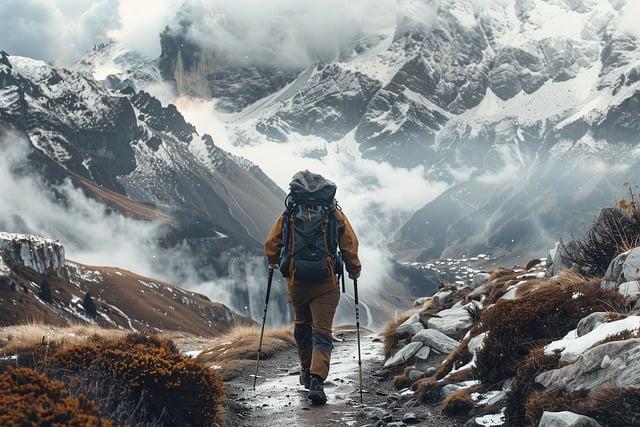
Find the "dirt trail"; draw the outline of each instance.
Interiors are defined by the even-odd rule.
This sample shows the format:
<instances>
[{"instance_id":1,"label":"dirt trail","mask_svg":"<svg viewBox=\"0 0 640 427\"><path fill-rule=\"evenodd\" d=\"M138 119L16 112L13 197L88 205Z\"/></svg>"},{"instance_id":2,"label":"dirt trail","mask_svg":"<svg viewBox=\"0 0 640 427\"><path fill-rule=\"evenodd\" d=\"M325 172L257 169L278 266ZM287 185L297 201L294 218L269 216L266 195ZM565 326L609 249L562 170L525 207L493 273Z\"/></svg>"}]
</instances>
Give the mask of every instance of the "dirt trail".
<instances>
[{"instance_id":1,"label":"dirt trail","mask_svg":"<svg viewBox=\"0 0 640 427\"><path fill-rule=\"evenodd\" d=\"M441 417L437 409L422 405L417 407L411 406L412 392L406 392L402 395L392 388L389 378L381 378L382 356L382 344L377 334L364 331L362 337L362 349L364 380L364 405L360 405L357 389L358 372L356 336L354 329L344 329L334 334L343 340L335 343L330 373L325 386L329 404L320 407L312 406L306 397L306 391L298 383L298 367L295 349L286 350L263 363L256 391L252 390L252 371L229 382L227 393L230 400L227 417L228 424L234 426L325 426L329 425L344 426L360 426L377 422L366 414L378 407L389 413L387 422L401 421L406 413L414 413L420 419L419 424L427 426L446 426L457 425Z\"/></svg>"}]
</instances>

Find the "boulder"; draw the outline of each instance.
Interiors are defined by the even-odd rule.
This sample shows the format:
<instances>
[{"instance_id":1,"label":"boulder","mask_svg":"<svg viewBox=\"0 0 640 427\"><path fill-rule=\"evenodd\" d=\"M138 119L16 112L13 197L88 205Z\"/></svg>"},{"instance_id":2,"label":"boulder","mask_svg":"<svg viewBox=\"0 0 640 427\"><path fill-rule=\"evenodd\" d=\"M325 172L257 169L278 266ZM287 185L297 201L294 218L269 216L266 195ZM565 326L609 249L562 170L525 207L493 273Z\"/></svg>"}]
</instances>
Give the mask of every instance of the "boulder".
<instances>
[{"instance_id":1,"label":"boulder","mask_svg":"<svg viewBox=\"0 0 640 427\"><path fill-rule=\"evenodd\" d=\"M485 295L487 291L487 284L483 284L476 288L467 295L467 298L472 299L478 299Z\"/></svg>"},{"instance_id":2,"label":"boulder","mask_svg":"<svg viewBox=\"0 0 640 427\"><path fill-rule=\"evenodd\" d=\"M430 347L425 345L417 352L416 351L415 357L417 361L421 361L422 362L427 361L430 355L431 351Z\"/></svg>"},{"instance_id":3,"label":"boulder","mask_svg":"<svg viewBox=\"0 0 640 427\"><path fill-rule=\"evenodd\" d=\"M481 272L475 275L471 283L471 288L475 289L487 283L491 277L491 273Z\"/></svg>"},{"instance_id":4,"label":"boulder","mask_svg":"<svg viewBox=\"0 0 640 427\"><path fill-rule=\"evenodd\" d=\"M630 281L622 283L618 288L618 292L628 301L636 301L640 296L640 281L634 280L635 281Z\"/></svg>"},{"instance_id":5,"label":"boulder","mask_svg":"<svg viewBox=\"0 0 640 427\"><path fill-rule=\"evenodd\" d=\"M623 319L599 325L590 332L580 337L557 340L544 347L547 354L552 354L557 351L561 352L560 360L563 362L575 362L586 351L609 337L627 331L631 332L636 331L640 328L640 316L630 316Z\"/></svg>"},{"instance_id":6,"label":"boulder","mask_svg":"<svg viewBox=\"0 0 640 427\"><path fill-rule=\"evenodd\" d=\"M484 332L484 333L478 335L470 339L469 343L468 344L468 349L469 351L472 355L477 353L483 346L484 340L488 334L488 332Z\"/></svg>"},{"instance_id":7,"label":"boulder","mask_svg":"<svg viewBox=\"0 0 640 427\"><path fill-rule=\"evenodd\" d=\"M553 412L545 411L539 423L539 427L600 427L600 424L595 420L589 417L588 417L567 411L557 412Z\"/></svg>"},{"instance_id":8,"label":"boulder","mask_svg":"<svg viewBox=\"0 0 640 427\"><path fill-rule=\"evenodd\" d=\"M460 343L441 332L435 329L424 329L412 338L412 342L417 342L442 353L447 354L454 350Z\"/></svg>"},{"instance_id":9,"label":"boulder","mask_svg":"<svg viewBox=\"0 0 640 427\"><path fill-rule=\"evenodd\" d=\"M26 268L40 274L44 274L51 270L56 271L64 267L65 263L65 253L63 245L58 242L40 237L31 235L19 234L0 232L0 250L3 254L2 257L7 266L17 268Z\"/></svg>"},{"instance_id":10,"label":"boulder","mask_svg":"<svg viewBox=\"0 0 640 427\"><path fill-rule=\"evenodd\" d=\"M549 256L547 260L547 267L545 275L548 277L552 277L556 275L561 271L568 268L572 267L571 263L566 259L567 253L575 246L575 242L571 241L565 244L561 241L556 243L555 247L550 251Z\"/></svg>"},{"instance_id":11,"label":"boulder","mask_svg":"<svg viewBox=\"0 0 640 427\"><path fill-rule=\"evenodd\" d=\"M623 272L623 266L630 251L627 251L616 256L610 263L606 271L602 282L603 286L607 287L611 287L611 285L621 283L620 280L622 276Z\"/></svg>"},{"instance_id":12,"label":"boulder","mask_svg":"<svg viewBox=\"0 0 640 427\"><path fill-rule=\"evenodd\" d=\"M420 420L416 415L415 413L410 412L403 414L402 420L404 423L409 424L417 424L421 421Z\"/></svg>"},{"instance_id":13,"label":"boulder","mask_svg":"<svg viewBox=\"0 0 640 427\"><path fill-rule=\"evenodd\" d=\"M416 299L413 304L415 306L421 306L423 305L432 299L431 297L422 297Z\"/></svg>"},{"instance_id":14,"label":"boulder","mask_svg":"<svg viewBox=\"0 0 640 427\"><path fill-rule=\"evenodd\" d=\"M635 281L640 279L640 247L631 249L627 254L626 258L622 267L622 273L624 281Z\"/></svg>"},{"instance_id":15,"label":"boulder","mask_svg":"<svg viewBox=\"0 0 640 427\"><path fill-rule=\"evenodd\" d=\"M579 321L576 329L577 337L583 336L594 330L598 326L606 323L606 319L610 313L606 312L594 312L583 318Z\"/></svg>"},{"instance_id":16,"label":"boulder","mask_svg":"<svg viewBox=\"0 0 640 427\"><path fill-rule=\"evenodd\" d=\"M635 338L627 340L608 342L585 351L581 355L573 364L545 372L536 377L536 381L548 390L559 390L564 389L570 392L581 390L592 390L608 384L618 387L640 387L640 338Z\"/></svg>"},{"instance_id":17,"label":"boulder","mask_svg":"<svg viewBox=\"0 0 640 427\"><path fill-rule=\"evenodd\" d=\"M428 319L427 324L428 328L437 330L451 336L458 336L462 334L472 326L472 321L468 313L465 308L476 303L472 302L464 306L458 306L443 310L437 313L437 315Z\"/></svg>"},{"instance_id":18,"label":"boulder","mask_svg":"<svg viewBox=\"0 0 640 427\"><path fill-rule=\"evenodd\" d=\"M420 314L414 314L396 328L395 335L399 337L411 337L419 332L425 328L420 321Z\"/></svg>"},{"instance_id":19,"label":"boulder","mask_svg":"<svg viewBox=\"0 0 640 427\"><path fill-rule=\"evenodd\" d=\"M412 358L424 344L421 342L411 342L405 346L400 349L385 362L384 365L385 368L393 367L406 362Z\"/></svg>"},{"instance_id":20,"label":"boulder","mask_svg":"<svg viewBox=\"0 0 640 427\"><path fill-rule=\"evenodd\" d=\"M433 306L436 307L441 307L450 302L452 298L453 293L450 289L446 291L441 291L433 295L432 299L433 301Z\"/></svg>"}]
</instances>

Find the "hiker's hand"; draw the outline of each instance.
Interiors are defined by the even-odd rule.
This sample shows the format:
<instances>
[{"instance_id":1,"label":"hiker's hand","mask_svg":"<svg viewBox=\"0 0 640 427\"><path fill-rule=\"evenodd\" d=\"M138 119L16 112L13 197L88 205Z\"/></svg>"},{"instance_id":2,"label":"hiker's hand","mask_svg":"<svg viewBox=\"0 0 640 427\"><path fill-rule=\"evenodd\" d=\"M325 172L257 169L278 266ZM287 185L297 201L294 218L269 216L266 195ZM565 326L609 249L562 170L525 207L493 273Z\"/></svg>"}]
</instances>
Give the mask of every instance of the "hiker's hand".
<instances>
[{"instance_id":1,"label":"hiker's hand","mask_svg":"<svg viewBox=\"0 0 640 427\"><path fill-rule=\"evenodd\" d=\"M349 278L353 280L357 280L359 278L360 274L360 272L356 272L354 273L350 272L349 274Z\"/></svg>"},{"instance_id":2,"label":"hiker's hand","mask_svg":"<svg viewBox=\"0 0 640 427\"><path fill-rule=\"evenodd\" d=\"M274 270L279 269L279 264L269 264L269 270Z\"/></svg>"}]
</instances>

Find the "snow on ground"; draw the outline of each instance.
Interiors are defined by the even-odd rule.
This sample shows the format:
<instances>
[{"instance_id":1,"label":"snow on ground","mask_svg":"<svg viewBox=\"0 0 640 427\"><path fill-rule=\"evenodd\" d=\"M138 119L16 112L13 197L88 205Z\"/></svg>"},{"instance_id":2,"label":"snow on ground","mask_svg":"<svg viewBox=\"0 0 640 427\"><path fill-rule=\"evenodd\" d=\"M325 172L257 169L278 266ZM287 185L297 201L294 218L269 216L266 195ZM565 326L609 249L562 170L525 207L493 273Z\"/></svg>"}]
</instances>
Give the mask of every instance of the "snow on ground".
<instances>
[{"instance_id":1,"label":"snow on ground","mask_svg":"<svg viewBox=\"0 0 640 427\"><path fill-rule=\"evenodd\" d=\"M640 316L630 316L624 319L600 325L587 334L580 337L574 337L571 335L565 338L551 343L545 347L545 354L552 354L557 351L561 351L561 361L565 361L572 362L578 359L580 355L598 343L613 335L626 331L636 331L640 329Z\"/></svg>"}]
</instances>

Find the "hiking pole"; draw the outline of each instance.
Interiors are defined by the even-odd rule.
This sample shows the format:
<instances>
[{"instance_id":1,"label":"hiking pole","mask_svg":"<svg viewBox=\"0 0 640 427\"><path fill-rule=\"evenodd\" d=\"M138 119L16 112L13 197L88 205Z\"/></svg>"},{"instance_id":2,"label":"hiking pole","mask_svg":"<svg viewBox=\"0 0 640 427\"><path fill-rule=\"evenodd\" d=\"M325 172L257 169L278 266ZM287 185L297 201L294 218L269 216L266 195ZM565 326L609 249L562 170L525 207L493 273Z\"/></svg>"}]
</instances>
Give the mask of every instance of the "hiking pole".
<instances>
[{"instance_id":1,"label":"hiking pole","mask_svg":"<svg viewBox=\"0 0 640 427\"><path fill-rule=\"evenodd\" d=\"M359 308L358 290L357 283L357 279L353 279L354 286L355 311L357 334L358 357L359 373L360 402L363 403L363 384L362 365L361 354L360 331Z\"/></svg>"},{"instance_id":2,"label":"hiking pole","mask_svg":"<svg viewBox=\"0 0 640 427\"><path fill-rule=\"evenodd\" d=\"M260 337L256 363L256 369L254 377L253 386L253 390L255 391L259 368L261 356L261 350L266 320L268 304L269 300L274 270L273 268L269 268L268 278L268 282L266 295L264 312L263 317Z\"/></svg>"}]
</instances>

